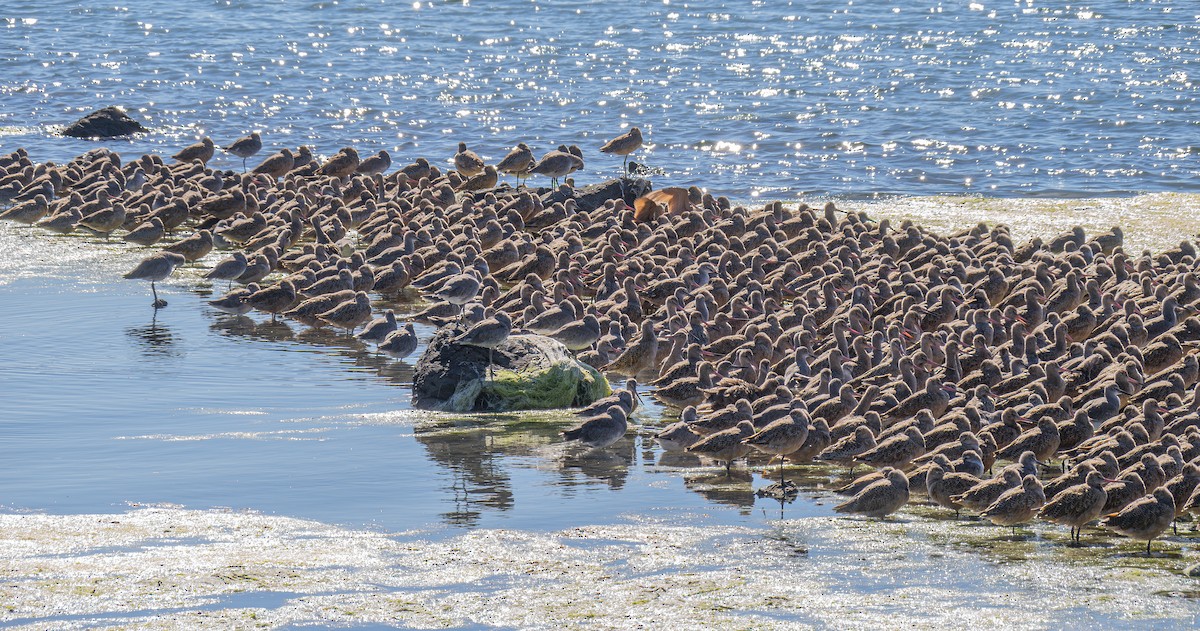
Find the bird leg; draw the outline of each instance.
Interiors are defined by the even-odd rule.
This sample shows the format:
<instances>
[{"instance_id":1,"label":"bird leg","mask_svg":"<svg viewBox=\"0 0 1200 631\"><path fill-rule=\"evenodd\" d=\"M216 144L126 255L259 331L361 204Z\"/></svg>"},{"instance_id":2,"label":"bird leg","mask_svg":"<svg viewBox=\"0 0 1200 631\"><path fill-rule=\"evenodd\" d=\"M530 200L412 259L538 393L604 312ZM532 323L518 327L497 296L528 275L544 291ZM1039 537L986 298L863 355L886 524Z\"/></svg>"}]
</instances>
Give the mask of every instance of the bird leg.
<instances>
[{"instance_id":1,"label":"bird leg","mask_svg":"<svg viewBox=\"0 0 1200 631\"><path fill-rule=\"evenodd\" d=\"M160 299L157 295L155 285L153 280L151 283L152 292L154 299L152 305L154 309L161 308L167 306L167 301Z\"/></svg>"}]
</instances>

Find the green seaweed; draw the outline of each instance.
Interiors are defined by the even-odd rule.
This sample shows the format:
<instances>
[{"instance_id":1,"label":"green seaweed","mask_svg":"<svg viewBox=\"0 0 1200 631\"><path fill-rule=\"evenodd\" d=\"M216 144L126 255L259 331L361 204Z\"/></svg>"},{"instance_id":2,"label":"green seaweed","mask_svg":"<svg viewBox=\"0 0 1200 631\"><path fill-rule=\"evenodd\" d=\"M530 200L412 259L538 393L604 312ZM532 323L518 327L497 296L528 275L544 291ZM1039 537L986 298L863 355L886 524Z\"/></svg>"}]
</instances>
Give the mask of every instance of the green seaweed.
<instances>
[{"instance_id":1,"label":"green seaweed","mask_svg":"<svg viewBox=\"0 0 1200 631\"><path fill-rule=\"evenodd\" d=\"M524 371L498 370L492 379L483 383L474 407L500 411L538 409L550 409L586 405L611 393L607 380L592 367L580 364L576 367L567 367L556 364L545 369Z\"/></svg>"}]
</instances>

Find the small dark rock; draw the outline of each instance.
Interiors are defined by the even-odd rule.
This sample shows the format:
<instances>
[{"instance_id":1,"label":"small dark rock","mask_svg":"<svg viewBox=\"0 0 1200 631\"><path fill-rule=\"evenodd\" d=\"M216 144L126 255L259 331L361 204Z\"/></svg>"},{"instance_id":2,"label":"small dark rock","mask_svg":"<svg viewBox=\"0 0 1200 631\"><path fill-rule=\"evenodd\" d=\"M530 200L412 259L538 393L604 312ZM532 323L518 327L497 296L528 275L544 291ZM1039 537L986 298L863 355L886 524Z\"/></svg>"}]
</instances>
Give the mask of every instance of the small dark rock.
<instances>
[{"instance_id":1,"label":"small dark rock","mask_svg":"<svg viewBox=\"0 0 1200 631\"><path fill-rule=\"evenodd\" d=\"M109 106L91 113L76 121L63 130L62 135L79 138L109 138L125 136L148 131L142 124L128 116L123 110L113 106Z\"/></svg>"},{"instance_id":2,"label":"small dark rock","mask_svg":"<svg viewBox=\"0 0 1200 631\"><path fill-rule=\"evenodd\" d=\"M799 493L799 487L795 483L786 480L781 483L777 482L759 489L755 491L755 495L760 498L767 498L774 499L778 501L785 501L795 499Z\"/></svg>"}]
</instances>

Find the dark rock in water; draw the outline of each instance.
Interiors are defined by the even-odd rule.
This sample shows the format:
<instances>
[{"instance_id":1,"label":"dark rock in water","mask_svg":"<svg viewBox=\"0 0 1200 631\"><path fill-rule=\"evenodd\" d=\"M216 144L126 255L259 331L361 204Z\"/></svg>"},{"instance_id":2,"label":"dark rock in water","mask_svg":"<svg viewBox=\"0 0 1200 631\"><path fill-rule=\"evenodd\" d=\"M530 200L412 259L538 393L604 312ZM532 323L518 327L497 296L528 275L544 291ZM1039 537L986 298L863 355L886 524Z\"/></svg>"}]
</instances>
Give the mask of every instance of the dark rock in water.
<instances>
[{"instance_id":1,"label":"dark rock in water","mask_svg":"<svg viewBox=\"0 0 1200 631\"><path fill-rule=\"evenodd\" d=\"M635 199L653 190L650 181L638 178L627 178L610 180L576 189L568 187L550 188L541 188L536 191L545 206L575 198L578 212L590 212L612 199L623 199L628 206L632 207Z\"/></svg>"},{"instance_id":2,"label":"dark rock in water","mask_svg":"<svg viewBox=\"0 0 1200 631\"><path fill-rule=\"evenodd\" d=\"M113 106L109 106L91 113L76 121L63 130L62 135L80 138L110 138L124 136L148 131L142 124L128 116L123 110Z\"/></svg>"},{"instance_id":3,"label":"dark rock in water","mask_svg":"<svg viewBox=\"0 0 1200 631\"><path fill-rule=\"evenodd\" d=\"M755 495L760 498L767 498L774 499L778 501L789 501L795 499L799 493L799 488L794 482L785 480L781 483L777 482L759 489L755 491Z\"/></svg>"},{"instance_id":4,"label":"dark rock in water","mask_svg":"<svg viewBox=\"0 0 1200 631\"><path fill-rule=\"evenodd\" d=\"M562 344L550 338L537 335L512 335L494 351L495 379L487 379L488 351L484 348L454 344L453 340L465 330L452 325L439 330L416 365L413 386L413 407L446 411L502 411L557 408L586 405L611 393L606 378L593 368L576 360Z\"/></svg>"}]
</instances>

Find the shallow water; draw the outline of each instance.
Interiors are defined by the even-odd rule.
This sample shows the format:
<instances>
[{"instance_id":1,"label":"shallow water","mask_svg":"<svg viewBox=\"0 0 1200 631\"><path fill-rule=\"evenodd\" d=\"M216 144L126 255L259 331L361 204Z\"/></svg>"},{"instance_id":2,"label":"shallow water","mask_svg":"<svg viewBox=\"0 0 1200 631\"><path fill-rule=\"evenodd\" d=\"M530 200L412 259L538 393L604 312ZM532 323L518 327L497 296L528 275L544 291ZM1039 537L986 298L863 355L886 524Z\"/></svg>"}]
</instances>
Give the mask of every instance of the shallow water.
<instances>
[{"instance_id":1,"label":"shallow water","mask_svg":"<svg viewBox=\"0 0 1200 631\"><path fill-rule=\"evenodd\" d=\"M171 153L207 133L221 145L257 128L269 149L308 143L327 156L346 144L369 150L387 148L406 162L419 155L449 159L460 139L495 161L518 141L528 141L538 155L564 142L584 146L590 173L615 173L619 164L596 149L627 125L641 125L652 146L636 158L664 170L672 184L695 184L732 197L796 198L803 195L970 194L1078 197L1199 189L1195 61L1200 44L1200 12L1188 0L1094 0L1069 4L1020 0L966 2L822 0L738 3L707 0L596 3L579 0L506 2L363 0L293 2L285 0L131 1L94 7L63 0L19 0L7 3L0 40L0 151L29 145L38 160L63 160L81 153L87 142L44 137L47 130L104 105L124 105L155 131L126 145L133 152ZM224 155L220 167L239 161Z\"/></svg>"}]
</instances>

